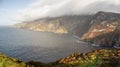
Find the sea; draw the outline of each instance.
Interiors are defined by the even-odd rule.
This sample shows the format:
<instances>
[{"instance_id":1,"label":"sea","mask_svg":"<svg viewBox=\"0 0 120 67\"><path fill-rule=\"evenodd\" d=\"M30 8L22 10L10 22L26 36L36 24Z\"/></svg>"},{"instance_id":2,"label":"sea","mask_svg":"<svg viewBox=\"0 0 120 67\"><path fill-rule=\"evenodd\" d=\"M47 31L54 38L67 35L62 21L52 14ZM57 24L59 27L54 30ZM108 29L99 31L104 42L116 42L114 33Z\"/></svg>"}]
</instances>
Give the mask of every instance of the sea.
<instances>
[{"instance_id":1,"label":"sea","mask_svg":"<svg viewBox=\"0 0 120 67\"><path fill-rule=\"evenodd\" d=\"M1 26L0 29L0 53L2 53L8 55L10 57L16 58L18 59L26 62L31 61L38 61L47 63L50 62L54 62L62 58L66 57L75 52L84 53L82 52L87 52L97 49L102 49L102 47L96 47L89 45L85 44L84 42L80 42L78 37L76 37L72 34L57 34L49 32L40 32L34 31L23 29L16 28L12 27L7 27Z\"/></svg>"}]
</instances>

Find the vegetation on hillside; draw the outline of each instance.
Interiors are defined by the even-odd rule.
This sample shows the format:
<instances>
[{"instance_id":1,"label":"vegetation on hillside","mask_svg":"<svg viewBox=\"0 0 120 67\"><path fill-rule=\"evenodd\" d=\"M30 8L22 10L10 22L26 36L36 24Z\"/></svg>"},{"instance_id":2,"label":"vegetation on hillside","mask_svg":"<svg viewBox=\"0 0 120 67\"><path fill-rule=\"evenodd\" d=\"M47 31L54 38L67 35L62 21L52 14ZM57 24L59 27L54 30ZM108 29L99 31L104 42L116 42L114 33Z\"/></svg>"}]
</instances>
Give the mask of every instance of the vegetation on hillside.
<instances>
[{"instance_id":1,"label":"vegetation on hillside","mask_svg":"<svg viewBox=\"0 0 120 67\"><path fill-rule=\"evenodd\" d=\"M34 65L36 67L40 67L38 66L43 67L120 67L120 50L116 49L117 50L111 50L104 49L100 50L94 50L90 52L86 53L80 53L82 54L78 53L74 53L69 56L65 58L63 58L55 62L46 64L44 63L36 62L32 61L27 63L30 65Z\"/></svg>"},{"instance_id":2,"label":"vegetation on hillside","mask_svg":"<svg viewBox=\"0 0 120 67\"><path fill-rule=\"evenodd\" d=\"M0 54L0 67L120 67L120 49L112 49L114 50L106 49L102 49L100 50L94 50L90 52L84 53L74 53L69 56L65 58L63 58L55 62L50 63L46 63L31 61L26 63L22 61L18 60L14 58L7 57L6 55Z\"/></svg>"},{"instance_id":3,"label":"vegetation on hillside","mask_svg":"<svg viewBox=\"0 0 120 67\"><path fill-rule=\"evenodd\" d=\"M18 60L14 58L11 58L5 55L0 53L0 67L29 67L25 62Z\"/></svg>"}]
</instances>

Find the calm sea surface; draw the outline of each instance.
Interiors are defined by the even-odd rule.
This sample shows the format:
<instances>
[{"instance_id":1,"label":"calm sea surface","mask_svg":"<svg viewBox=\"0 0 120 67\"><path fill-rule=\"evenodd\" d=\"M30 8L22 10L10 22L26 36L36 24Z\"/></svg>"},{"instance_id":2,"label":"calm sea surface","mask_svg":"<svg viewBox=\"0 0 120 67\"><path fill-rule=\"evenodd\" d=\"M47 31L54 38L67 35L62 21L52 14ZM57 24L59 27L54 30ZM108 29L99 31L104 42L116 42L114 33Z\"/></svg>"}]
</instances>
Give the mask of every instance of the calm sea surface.
<instances>
[{"instance_id":1,"label":"calm sea surface","mask_svg":"<svg viewBox=\"0 0 120 67\"><path fill-rule=\"evenodd\" d=\"M79 40L76 38L72 36L74 35L70 34L65 34L63 35L51 33L45 32L37 32L28 30L20 29L9 27L0 27L0 52L9 55L7 56L18 58L24 61L28 61L32 60L46 62L52 62L57 60L63 57L65 57L69 55L74 52L85 52L95 49L100 49L99 47L95 47L88 45L87 45L80 43L76 42Z\"/></svg>"}]
</instances>

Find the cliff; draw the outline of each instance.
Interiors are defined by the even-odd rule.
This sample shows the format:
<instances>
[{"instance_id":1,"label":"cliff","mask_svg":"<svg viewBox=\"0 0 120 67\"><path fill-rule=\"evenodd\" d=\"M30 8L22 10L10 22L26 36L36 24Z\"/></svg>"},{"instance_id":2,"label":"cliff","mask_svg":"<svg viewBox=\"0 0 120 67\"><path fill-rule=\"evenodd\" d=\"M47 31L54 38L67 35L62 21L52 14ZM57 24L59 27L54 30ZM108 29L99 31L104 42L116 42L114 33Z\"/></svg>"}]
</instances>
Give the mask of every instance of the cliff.
<instances>
[{"instance_id":1,"label":"cliff","mask_svg":"<svg viewBox=\"0 0 120 67\"><path fill-rule=\"evenodd\" d=\"M112 46L110 47L116 46L120 46L120 14L105 12L100 12L96 14L94 20L92 20L93 25L92 23L92 25L87 32L87 33L84 34L81 39L86 41L92 43L103 46Z\"/></svg>"},{"instance_id":2,"label":"cliff","mask_svg":"<svg viewBox=\"0 0 120 67\"><path fill-rule=\"evenodd\" d=\"M54 17L51 18L51 17L39 19L36 20L23 22L24 23L15 24L16 27L21 28L28 29L36 31L43 31L41 32L45 31L57 33L64 33L62 34L67 33L71 33L81 36L88 30L89 26L88 27L91 17L92 19L91 15L85 15L79 16L75 15L73 16L68 16Z\"/></svg>"},{"instance_id":3,"label":"cliff","mask_svg":"<svg viewBox=\"0 0 120 67\"><path fill-rule=\"evenodd\" d=\"M116 46L120 46L120 34L116 34L119 33L120 27L120 14L116 13L108 12L106 12L101 11L97 13L92 15L76 15L56 17L50 17L38 19L31 21L26 21L22 23L17 24L14 26L21 28L28 29L36 31L40 31L44 32L45 31L57 33L62 34L72 33L72 34L76 35L81 38L81 40L92 43L103 46L109 46L111 47ZM111 35L108 35L109 34ZM116 37L117 36L119 37ZM112 40L109 40L110 39Z\"/></svg>"}]
</instances>

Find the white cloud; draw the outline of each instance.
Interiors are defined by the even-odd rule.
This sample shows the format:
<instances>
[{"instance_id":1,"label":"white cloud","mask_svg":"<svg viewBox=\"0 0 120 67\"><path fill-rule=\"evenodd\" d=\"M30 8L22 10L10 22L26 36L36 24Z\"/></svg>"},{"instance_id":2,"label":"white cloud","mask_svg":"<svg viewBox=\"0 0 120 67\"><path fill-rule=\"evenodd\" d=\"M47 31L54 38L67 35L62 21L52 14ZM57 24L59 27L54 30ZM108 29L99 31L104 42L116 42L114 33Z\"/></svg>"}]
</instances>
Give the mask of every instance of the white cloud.
<instances>
[{"instance_id":1,"label":"white cloud","mask_svg":"<svg viewBox=\"0 0 120 67\"><path fill-rule=\"evenodd\" d=\"M18 16L17 14L16 19L20 21L20 22L22 21L26 21L35 19L49 16L52 17L64 15L76 14L80 14L87 13L89 10L88 11L84 8L89 8L89 5L94 5L94 3L104 2L102 3L104 4L108 3L111 4L116 5L120 5L120 0L35 0L37 1L33 0L36 1L30 4L29 5L29 6L25 8L20 10ZM104 7L106 7L104 6L106 5L102 6L102 4L98 5L94 8L100 7L98 6ZM110 7L109 9L111 9ZM93 12L95 12L94 10Z\"/></svg>"},{"instance_id":2,"label":"white cloud","mask_svg":"<svg viewBox=\"0 0 120 67\"><path fill-rule=\"evenodd\" d=\"M108 2L115 5L120 5L120 0L103 0L104 2Z\"/></svg>"},{"instance_id":3,"label":"white cloud","mask_svg":"<svg viewBox=\"0 0 120 67\"><path fill-rule=\"evenodd\" d=\"M13 20L15 14L17 14L17 10L11 9L11 10L4 8L0 8L0 25L9 25L17 23L14 21L16 20Z\"/></svg>"}]
</instances>

